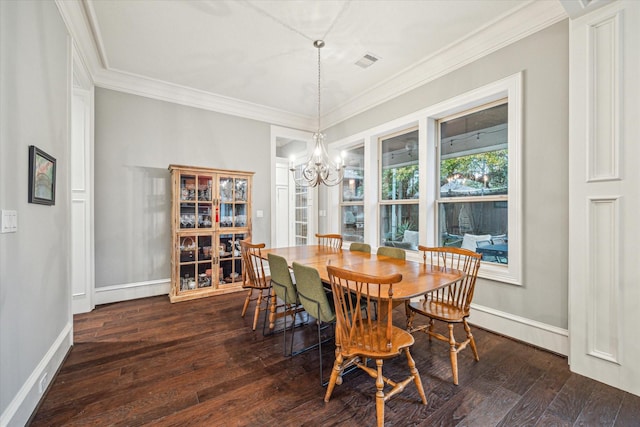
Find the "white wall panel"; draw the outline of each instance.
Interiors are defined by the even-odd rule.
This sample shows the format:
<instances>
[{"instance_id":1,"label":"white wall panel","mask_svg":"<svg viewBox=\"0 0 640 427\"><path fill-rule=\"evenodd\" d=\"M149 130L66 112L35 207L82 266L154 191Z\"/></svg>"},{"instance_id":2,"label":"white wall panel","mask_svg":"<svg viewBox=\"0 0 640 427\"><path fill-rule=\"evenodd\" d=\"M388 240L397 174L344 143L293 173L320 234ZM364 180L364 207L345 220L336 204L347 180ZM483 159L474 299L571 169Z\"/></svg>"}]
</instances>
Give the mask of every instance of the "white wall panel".
<instances>
[{"instance_id":1,"label":"white wall panel","mask_svg":"<svg viewBox=\"0 0 640 427\"><path fill-rule=\"evenodd\" d=\"M589 262L587 266L588 270L588 306L588 354L612 362L617 362L619 351L619 330L618 313L620 309L619 298L619 279L618 275L619 267L619 202L617 198L592 198L589 202Z\"/></svg>"},{"instance_id":2,"label":"white wall panel","mask_svg":"<svg viewBox=\"0 0 640 427\"><path fill-rule=\"evenodd\" d=\"M79 296L83 296L87 294L86 284L87 280L84 260L89 252L86 243L86 236L84 232L87 226L87 204L85 200L77 200L72 200L71 219L73 226L71 229L71 255L73 260L71 269L72 287L72 296L75 298Z\"/></svg>"},{"instance_id":3,"label":"white wall panel","mask_svg":"<svg viewBox=\"0 0 640 427\"><path fill-rule=\"evenodd\" d=\"M590 134L588 152L589 165L588 176L590 181L619 179L619 105L620 101L618 72L621 68L619 49L619 14L601 21L590 27L589 50L591 55L590 98L591 105L589 121L592 127Z\"/></svg>"}]
</instances>

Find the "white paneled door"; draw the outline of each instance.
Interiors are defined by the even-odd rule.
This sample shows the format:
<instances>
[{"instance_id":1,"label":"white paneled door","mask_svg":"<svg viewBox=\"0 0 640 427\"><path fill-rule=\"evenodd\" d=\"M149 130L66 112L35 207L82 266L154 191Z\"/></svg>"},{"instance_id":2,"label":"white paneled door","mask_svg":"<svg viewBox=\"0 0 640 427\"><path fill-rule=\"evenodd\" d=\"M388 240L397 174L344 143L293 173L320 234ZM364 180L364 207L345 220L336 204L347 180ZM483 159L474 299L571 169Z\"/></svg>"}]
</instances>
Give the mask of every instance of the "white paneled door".
<instances>
[{"instance_id":1,"label":"white paneled door","mask_svg":"<svg viewBox=\"0 0 640 427\"><path fill-rule=\"evenodd\" d=\"M620 0L571 22L570 55L570 206L569 302L570 366L573 371L640 396L640 253L640 179L638 175L640 154L640 2Z\"/></svg>"}]
</instances>

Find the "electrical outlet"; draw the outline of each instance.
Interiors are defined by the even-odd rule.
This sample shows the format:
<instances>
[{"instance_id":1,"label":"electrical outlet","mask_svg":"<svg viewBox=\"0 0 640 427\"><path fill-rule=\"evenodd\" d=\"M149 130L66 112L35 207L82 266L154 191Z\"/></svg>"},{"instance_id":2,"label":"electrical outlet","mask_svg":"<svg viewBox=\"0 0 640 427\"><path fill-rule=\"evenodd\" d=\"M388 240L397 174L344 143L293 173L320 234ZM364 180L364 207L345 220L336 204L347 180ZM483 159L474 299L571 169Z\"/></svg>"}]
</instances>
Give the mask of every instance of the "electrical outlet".
<instances>
[{"instance_id":1,"label":"electrical outlet","mask_svg":"<svg viewBox=\"0 0 640 427\"><path fill-rule=\"evenodd\" d=\"M39 393L42 394L45 390L47 385L47 381L48 373L45 372L41 378L39 382Z\"/></svg>"}]
</instances>

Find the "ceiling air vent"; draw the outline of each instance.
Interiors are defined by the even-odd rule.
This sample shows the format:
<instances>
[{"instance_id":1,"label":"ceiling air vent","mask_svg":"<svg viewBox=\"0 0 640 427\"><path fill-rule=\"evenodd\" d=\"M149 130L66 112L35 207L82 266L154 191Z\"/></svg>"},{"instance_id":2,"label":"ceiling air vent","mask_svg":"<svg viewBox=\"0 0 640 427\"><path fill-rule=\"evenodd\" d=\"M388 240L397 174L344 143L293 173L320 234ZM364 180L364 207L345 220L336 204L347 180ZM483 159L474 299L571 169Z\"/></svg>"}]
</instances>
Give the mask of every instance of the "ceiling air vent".
<instances>
[{"instance_id":1,"label":"ceiling air vent","mask_svg":"<svg viewBox=\"0 0 640 427\"><path fill-rule=\"evenodd\" d=\"M355 63L356 65L361 67L362 68L367 68L380 59L380 58L375 55L370 53L367 53Z\"/></svg>"}]
</instances>

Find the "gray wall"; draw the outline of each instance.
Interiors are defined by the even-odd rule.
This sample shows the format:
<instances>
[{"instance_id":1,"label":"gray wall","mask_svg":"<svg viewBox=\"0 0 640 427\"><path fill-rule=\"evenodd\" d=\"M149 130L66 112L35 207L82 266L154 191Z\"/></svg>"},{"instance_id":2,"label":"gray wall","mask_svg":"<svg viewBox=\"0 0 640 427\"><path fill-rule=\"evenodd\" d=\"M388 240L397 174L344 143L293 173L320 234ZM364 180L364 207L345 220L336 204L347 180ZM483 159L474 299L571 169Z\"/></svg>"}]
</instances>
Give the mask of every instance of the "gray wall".
<instances>
[{"instance_id":1,"label":"gray wall","mask_svg":"<svg viewBox=\"0 0 640 427\"><path fill-rule=\"evenodd\" d=\"M253 240L270 244L270 126L265 123L104 89L96 89L95 98L95 273L96 287L170 278L170 218L171 192L168 165L175 164L248 171L254 172L252 208ZM264 218L256 218L255 210L264 210Z\"/></svg>"},{"instance_id":2,"label":"gray wall","mask_svg":"<svg viewBox=\"0 0 640 427\"><path fill-rule=\"evenodd\" d=\"M524 70L523 162L523 287L482 280L479 281L474 302L492 308L562 328L568 328L568 279L567 275L568 249L568 68L569 47L568 21L563 21L446 75L438 79L335 126L327 131L328 141L340 139L432 105Z\"/></svg>"},{"instance_id":3,"label":"gray wall","mask_svg":"<svg viewBox=\"0 0 640 427\"><path fill-rule=\"evenodd\" d=\"M10 425L24 423L40 396L22 396L28 403L15 413L7 409L29 378L70 321L69 226L70 222L68 118L69 87L68 70L67 33L54 2L34 1L0 1L0 208L18 211L18 232L0 235L0 413ZM55 206L28 204L28 145L35 145L57 159L57 181Z\"/></svg>"}]
</instances>

